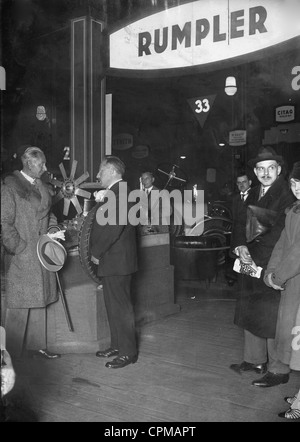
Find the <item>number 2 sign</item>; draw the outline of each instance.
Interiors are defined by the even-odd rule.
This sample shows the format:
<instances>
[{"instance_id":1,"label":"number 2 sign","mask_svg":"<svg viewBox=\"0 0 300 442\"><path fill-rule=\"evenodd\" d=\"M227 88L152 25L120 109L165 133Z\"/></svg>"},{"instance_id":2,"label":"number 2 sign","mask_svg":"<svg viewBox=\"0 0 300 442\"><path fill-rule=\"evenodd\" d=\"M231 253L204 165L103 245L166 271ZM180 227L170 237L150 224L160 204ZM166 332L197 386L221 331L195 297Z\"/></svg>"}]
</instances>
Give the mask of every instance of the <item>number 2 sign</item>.
<instances>
[{"instance_id":1,"label":"number 2 sign","mask_svg":"<svg viewBox=\"0 0 300 442\"><path fill-rule=\"evenodd\" d=\"M217 95L209 95L211 96L197 97L189 99L188 98L188 102L201 127L203 128L209 113L214 103L216 96Z\"/></svg>"}]
</instances>

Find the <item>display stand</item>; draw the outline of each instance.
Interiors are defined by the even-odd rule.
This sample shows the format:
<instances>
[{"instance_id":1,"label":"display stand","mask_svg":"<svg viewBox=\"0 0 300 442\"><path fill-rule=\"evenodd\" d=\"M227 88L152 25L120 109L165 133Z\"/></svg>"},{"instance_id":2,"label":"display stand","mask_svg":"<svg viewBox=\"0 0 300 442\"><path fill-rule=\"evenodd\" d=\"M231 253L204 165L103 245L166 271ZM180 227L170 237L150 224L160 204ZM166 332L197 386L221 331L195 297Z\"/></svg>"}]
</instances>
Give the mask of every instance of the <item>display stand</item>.
<instances>
[{"instance_id":1,"label":"display stand","mask_svg":"<svg viewBox=\"0 0 300 442\"><path fill-rule=\"evenodd\" d=\"M135 276L133 283L133 294L135 309L136 321L137 325L160 319L160 318L180 312L180 306L174 303L174 268L170 263L170 238L168 233L162 234L153 234L141 236L139 242L139 270Z\"/></svg>"},{"instance_id":2,"label":"display stand","mask_svg":"<svg viewBox=\"0 0 300 442\"><path fill-rule=\"evenodd\" d=\"M74 333L69 330L61 300L48 307L47 325L48 339L48 350L61 353L92 353L97 351L101 348L107 348L110 343L110 334L103 295L103 290L96 287L98 287L84 271L80 263L79 255L69 256L68 257L63 270L59 272L60 281L65 295L66 301L74 329Z\"/></svg>"},{"instance_id":3,"label":"display stand","mask_svg":"<svg viewBox=\"0 0 300 442\"><path fill-rule=\"evenodd\" d=\"M74 333L69 330L61 300L48 307L48 349L53 352L66 353L93 353L110 345L110 334L102 290L84 271L80 263L79 255L68 256L65 266L59 274L60 279L74 328ZM168 234L154 234L140 237L138 250L139 260L139 269L133 279L132 292L137 326L139 327L144 324L181 311L179 305L174 304L174 268L170 264L170 247Z\"/></svg>"}]
</instances>

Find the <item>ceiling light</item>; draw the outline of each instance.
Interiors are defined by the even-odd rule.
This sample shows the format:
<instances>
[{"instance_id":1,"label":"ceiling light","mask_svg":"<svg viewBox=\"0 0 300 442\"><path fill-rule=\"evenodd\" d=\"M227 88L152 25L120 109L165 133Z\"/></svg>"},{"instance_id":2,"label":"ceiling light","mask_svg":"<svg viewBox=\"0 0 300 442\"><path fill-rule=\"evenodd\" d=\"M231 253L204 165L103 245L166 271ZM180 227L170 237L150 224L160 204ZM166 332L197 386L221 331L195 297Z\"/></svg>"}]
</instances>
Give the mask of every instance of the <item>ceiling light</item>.
<instances>
[{"instance_id":1,"label":"ceiling light","mask_svg":"<svg viewBox=\"0 0 300 442\"><path fill-rule=\"evenodd\" d=\"M237 91L236 78L232 76L226 78L225 87L225 92L228 96L232 96L236 94Z\"/></svg>"}]
</instances>

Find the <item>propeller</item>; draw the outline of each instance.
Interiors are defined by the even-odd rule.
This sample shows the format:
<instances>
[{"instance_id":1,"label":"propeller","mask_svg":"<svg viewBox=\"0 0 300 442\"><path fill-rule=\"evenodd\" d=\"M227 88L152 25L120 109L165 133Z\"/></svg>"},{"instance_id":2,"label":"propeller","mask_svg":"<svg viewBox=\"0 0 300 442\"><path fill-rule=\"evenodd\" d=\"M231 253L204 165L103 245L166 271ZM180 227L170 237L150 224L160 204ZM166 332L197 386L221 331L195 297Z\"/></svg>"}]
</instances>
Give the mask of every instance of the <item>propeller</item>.
<instances>
[{"instance_id":1,"label":"propeller","mask_svg":"<svg viewBox=\"0 0 300 442\"><path fill-rule=\"evenodd\" d=\"M166 189L168 185L172 183L173 180L179 181L181 183L186 183L187 181L187 179L180 178L175 171L177 168L181 173L181 171L180 167L175 164L171 166L173 167L172 168L170 172L167 172L159 167L158 167L157 171L167 176L168 176L168 178L167 182L164 187L164 189Z\"/></svg>"},{"instance_id":2,"label":"propeller","mask_svg":"<svg viewBox=\"0 0 300 442\"><path fill-rule=\"evenodd\" d=\"M68 215L71 202L79 215L82 213L82 209L77 197L77 195L90 200L91 193L84 190L79 187L89 176L89 172L86 172L78 178L76 180L75 177L78 161L74 160L71 167L70 177L68 177L63 163L59 164L59 168L64 181L57 180L56 178L50 179L50 183L59 188L59 191L53 200L53 204L57 203L62 199L64 199L64 204L63 215L66 216Z\"/></svg>"}]
</instances>

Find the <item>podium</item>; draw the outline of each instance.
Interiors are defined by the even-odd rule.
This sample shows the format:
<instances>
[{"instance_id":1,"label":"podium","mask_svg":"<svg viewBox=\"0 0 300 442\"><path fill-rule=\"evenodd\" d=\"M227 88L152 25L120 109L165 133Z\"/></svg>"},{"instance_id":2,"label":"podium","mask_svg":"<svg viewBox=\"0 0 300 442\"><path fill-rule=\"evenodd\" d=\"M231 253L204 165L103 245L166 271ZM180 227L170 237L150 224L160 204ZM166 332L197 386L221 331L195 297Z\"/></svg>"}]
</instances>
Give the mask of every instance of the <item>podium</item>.
<instances>
[{"instance_id":1,"label":"podium","mask_svg":"<svg viewBox=\"0 0 300 442\"><path fill-rule=\"evenodd\" d=\"M48 349L54 352L65 353L95 353L100 349L110 347L110 333L102 289L85 273L80 263L78 254L67 257L65 266L59 273L60 279L74 328L74 333L69 330L61 300L49 306L47 326L48 338ZM132 289L132 298L134 306L136 322L137 327L141 327L143 324L180 312L180 307L174 303L174 268L170 263L170 249L169 234L154 234L139 237L138 254L139 271L133 276Z\"/></svg>"},{"instance_id":2,"label":"podium","mask_svg":"<svg viewBox=\"0 0 300 442\"><path fill-rule=\"evenodd\" d=\"M103 289L97 289L98 285L85 273L80 263L79 255L72 255L67 258L64 268L59 273L60 280L65 296L71 319L73 324L74 332L69 330L61 300L49 306L47 312L47 330L48 348L50 351L62 353L93 353L97 351L101 348L107 348L110 344L110 334L103 294Z\"/></svg>"},{"instance_id":3,"label":"podium","mask_svg":"<svg viewBox=\"0 0 300 442\"><path fill-rule=\"evenodd\" d=\"M140 238L138 250L138 263L139 269L133 280L132 294L135 311L136 323L138 326L148 322L154 321L169 315L180 312L180 306L174 303L174 268L170 263L170 238L168 233L162 234L153 234L142 236Z\"/></svg>"}]
</instances>

